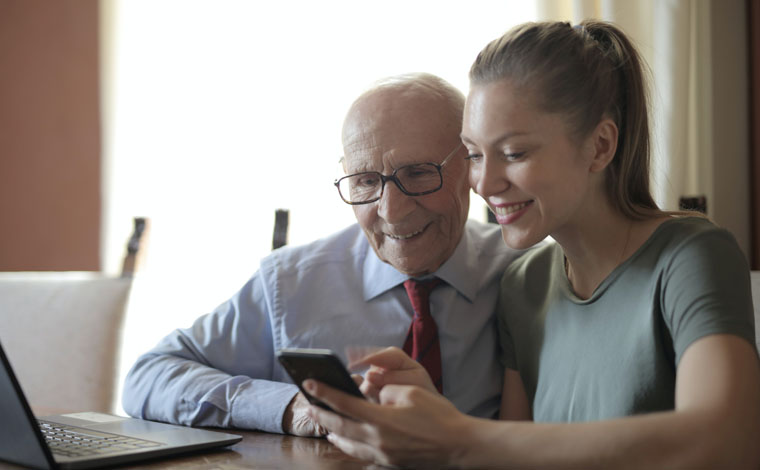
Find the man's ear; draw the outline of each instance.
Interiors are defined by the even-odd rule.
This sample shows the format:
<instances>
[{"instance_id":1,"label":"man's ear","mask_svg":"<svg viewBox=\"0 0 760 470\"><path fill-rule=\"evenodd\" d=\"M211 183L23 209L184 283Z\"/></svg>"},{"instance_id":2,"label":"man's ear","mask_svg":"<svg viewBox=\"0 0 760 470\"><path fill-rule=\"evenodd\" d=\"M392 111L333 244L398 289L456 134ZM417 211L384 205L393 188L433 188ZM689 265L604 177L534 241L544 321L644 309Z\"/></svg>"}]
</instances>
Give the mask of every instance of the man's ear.
<instances>
[{"instance_id":1,"label":"man's ear","mask_svg":"<svg viewBox=\"0 0 760 470\"><path fill-rule=\"evenodd\" d=\"M610 118L603 118L592 133L592 139L595 153L590 168L590 172L601 172L607 167L614 157L617 149L618 137L618 129L615 123Z\"/></svg>"}]
</instances>

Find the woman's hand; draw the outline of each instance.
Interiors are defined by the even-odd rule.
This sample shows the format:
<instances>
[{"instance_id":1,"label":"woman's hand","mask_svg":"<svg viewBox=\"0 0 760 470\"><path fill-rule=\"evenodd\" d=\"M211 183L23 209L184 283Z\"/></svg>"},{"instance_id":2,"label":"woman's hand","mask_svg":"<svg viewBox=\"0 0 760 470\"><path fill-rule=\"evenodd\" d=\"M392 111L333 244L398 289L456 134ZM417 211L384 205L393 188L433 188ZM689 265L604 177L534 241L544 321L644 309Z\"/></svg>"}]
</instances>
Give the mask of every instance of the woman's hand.
<instances>
[{"instance_id":1,"label":"woman's hand","mask_svg":"<svg viewBox=\"0 0 760 470\"><path fill-rule=\"evenodd\" d=\"M437 394L438 393L428 373L420 364L412 359L398 347L390 347L370 354L350 363L348 367L352 369L370 366L360 387L362 393L374 402L379 402L379 392L387 385L393 384L400 385L415 385Z\"/></svg>"},{"instance_id":2,"label":"woman's hand","mask_svg":"<svg viewBox=\"0 0 760 470\"><path fill-rule=\"evenodd\" d=\"M425 465L439 468L446 465L454 465L466 452L464 436L468 434L466 428L473 419L461 413L447 400L439 394L416 386L396 385L385 385L379 393L379 404L347 395L319 382L308 380L303 385L309 393L327 404L341 415L313 406L309 407L309 416L329 431L328 440L346 453L355 457L385 465Z\"/></svg>"}]
</instances>

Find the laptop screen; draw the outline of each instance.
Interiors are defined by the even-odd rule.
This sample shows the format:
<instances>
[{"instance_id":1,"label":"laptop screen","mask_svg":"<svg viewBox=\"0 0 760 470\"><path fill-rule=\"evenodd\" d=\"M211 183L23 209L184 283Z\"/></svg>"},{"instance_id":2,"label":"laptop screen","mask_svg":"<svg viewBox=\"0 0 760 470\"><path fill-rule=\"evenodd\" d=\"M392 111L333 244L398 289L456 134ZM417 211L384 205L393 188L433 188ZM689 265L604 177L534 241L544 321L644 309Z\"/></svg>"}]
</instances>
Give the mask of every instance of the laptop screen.
<instances>
[{"instance_id":1,"label":"laptop screen","mask_svg":"<svg viewBox=\"0 0 760 470\"><path fill-rule=\"evenodd\" d=\"M9 360L0 346L0 361L2 365L0 372L0 417L0 459L30 467L42 469L56 468L52 457L43 440L38 428L37 422L33 415L10 366Z\"/></svg>"}]
</instances>

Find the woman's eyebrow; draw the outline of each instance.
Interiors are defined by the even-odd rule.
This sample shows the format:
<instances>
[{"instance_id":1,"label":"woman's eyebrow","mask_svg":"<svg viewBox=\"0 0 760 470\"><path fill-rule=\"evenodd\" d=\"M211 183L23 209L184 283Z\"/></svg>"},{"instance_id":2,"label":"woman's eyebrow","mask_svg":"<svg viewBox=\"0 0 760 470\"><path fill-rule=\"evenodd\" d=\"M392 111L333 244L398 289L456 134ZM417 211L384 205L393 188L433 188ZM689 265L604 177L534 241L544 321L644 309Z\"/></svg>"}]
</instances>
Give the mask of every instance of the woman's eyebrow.
<instances>
[{"instance_id":1,"label":"woman's eyebrow","mask_svg":"<svg viewBox=\"0 0 760 470\"><path fill-rule=\"evenodd\" d=\"M499 144L504 142L512 138L516 137L525 136L531 133L527 131L513 131L511 132L507 132L493 140L492 145ZM460 139L465 143L476 144L464 134L460 134Z\"/></svg>"}]
</instances>

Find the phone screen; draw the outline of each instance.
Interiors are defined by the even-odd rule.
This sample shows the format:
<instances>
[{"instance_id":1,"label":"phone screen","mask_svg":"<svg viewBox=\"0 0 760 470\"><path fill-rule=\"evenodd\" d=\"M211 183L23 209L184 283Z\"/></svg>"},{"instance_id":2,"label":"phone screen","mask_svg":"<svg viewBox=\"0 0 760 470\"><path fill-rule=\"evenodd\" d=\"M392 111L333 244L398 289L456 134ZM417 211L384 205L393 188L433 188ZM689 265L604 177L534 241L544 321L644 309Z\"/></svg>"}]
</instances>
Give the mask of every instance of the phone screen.
<instances>
[{"instance_id":1,"label":"phone screen","mask_svg":"<svg viewBox=\"0 0 760 470\"><path fill-rule=\"evenodd\" d=\"M364 398L358 387L339 358L329 350L323 349L291 349L282 349L277 352L278 359L294 382L304 394L311 403L329 410L329 406L309 395L301 386L302 382L307 379L314 379L351 395Z\"/></svg>"}]
</instances>

